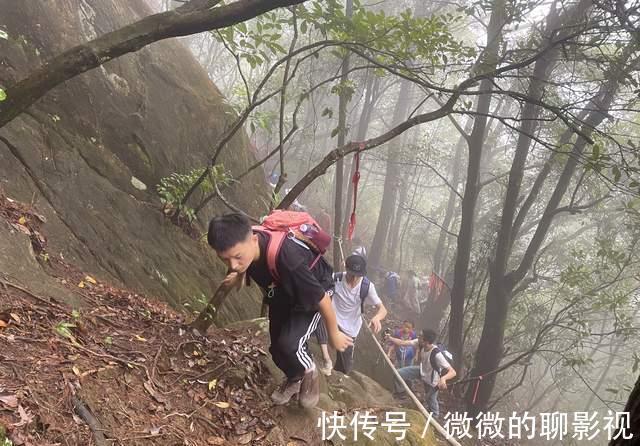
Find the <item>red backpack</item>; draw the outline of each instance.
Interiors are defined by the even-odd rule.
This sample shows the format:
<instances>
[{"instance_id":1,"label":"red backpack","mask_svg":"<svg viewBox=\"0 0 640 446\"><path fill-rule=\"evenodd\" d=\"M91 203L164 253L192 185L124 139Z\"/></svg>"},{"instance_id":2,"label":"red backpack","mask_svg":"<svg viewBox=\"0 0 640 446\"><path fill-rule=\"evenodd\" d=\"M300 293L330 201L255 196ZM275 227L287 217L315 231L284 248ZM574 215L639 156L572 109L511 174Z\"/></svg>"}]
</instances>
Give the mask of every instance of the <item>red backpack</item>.
<instances>
[{"instance_id":1,"label":"red backpack","mask_svg":"<svg viewBox=\"0 0 640 446\"><path fill-rule=\"evenodd\" d=\"M274 210L263 220L261 225L253 226L253 230L264 234L268 237L266 258L269 271L275 282L278 282L280 278L277 268L277 258L283 243L287 237L294 238L302 242L313 251L317 255L313 262L309 265L309 269L313 268L322 255L326 252L331 242L331 236L323 230L313 218L307 212L301 212L281 210Z\"/></svg>"}]
</instances>

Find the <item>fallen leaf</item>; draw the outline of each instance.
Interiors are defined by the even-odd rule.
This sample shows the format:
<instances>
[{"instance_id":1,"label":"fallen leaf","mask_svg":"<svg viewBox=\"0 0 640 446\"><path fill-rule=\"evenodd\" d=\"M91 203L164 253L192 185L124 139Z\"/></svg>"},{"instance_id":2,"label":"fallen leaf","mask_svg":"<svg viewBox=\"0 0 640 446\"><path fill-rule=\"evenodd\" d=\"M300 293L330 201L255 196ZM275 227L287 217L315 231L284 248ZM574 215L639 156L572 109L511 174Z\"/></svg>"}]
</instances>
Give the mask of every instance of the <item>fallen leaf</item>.
<instances>
[{"instance_id":1,"label":"fallen leaf","mask_svg":"<svg viewBox=\"0 0 640 446\"><path fill-rule=\"evenodd\" d=\"M34 417L33 415L29 413L30 412L22 407L24 406L19 405L18 407L18 411L20 415L21 420L17 423L15 423L11 426L19 427L22 426L27 425L33 421Z\"/></svg>"},{"instance_id":2,"label":"fallen leaf","mask_svg":"<svg viewBox=\"0 0 640 446\"><path fill-rule=\"evenodd\" d=\"M31 214L34 215L43 223L46 223L46 218L42 215L34 213Z\"/></svg>"},{"instance_id":3,"label":"fallen leaf","mask_svg":"<svg viewBox=\"0 0 640 446\"><path fill-rule=\"evenodd\" d=\"M214 405L220 408L225 409L230 407L230 404L227 402L215 402Z\"/></svg>"},{"instance_id":4,"label":"fallen leaf","mask_svg":"<svg viewBox=\"0 0 640 446\"><path fill-rule=\"evenodd\" d=\"M77 286L80 288L84 288L85 287L85 283L82 281L80 281Z\"/></svg>"},{"instance_id":5,"label":"fallen leaf","mask_svg":"<svg viewBox=\"0 0 640 446\"><path fill-rule=\"evenodd\" d=\"M31 231L25 226L18 224L11 223L11 226L21 232L27 235L31 235Z\"/></svg>"},{"instance_id":6,"label":"fallen leaf","mask_svg":"<svg viewBox=\"0 0 640 446\"><path fill-rule=\"evenodd\" d=\"M135 337L138 341L145 342L148 340L136 334Z\"/></svg>"},{"instance_id":7,"label":"fallen leaf","mask_svg":"<svg viewBox=\"0 0 640 446\"><path fill-rule=\"evenodd\" d=\"M13 313L10 313L10 315L17 323L21 323L21 319L20 318L17 314Z\"/></svg>"},{"instance_id":8,"label":"fallen leaf","mask_svg":"<svg viewBox=\"0 0 640 446\"><path fill-rule=\"evenodd\" d=\"M18 400L16 395L15 394L11 394L9 395L0 395L0 402L1 402L5 405L11 408L14 408L18 406Z\"/></svg>"},{"instance_id":9,"label":"fallen leaf","mask_svg":"<svg viewBox=\"0 0 640 446\"><path fill-rule=\"evenodd\" d=\"M4 328L8 326L8 324L4 321L0 319L0 328Z\"/></svg>"},{"instance_id":10,"label":"fallen leaf","mask_svg":"<svg viewBox=\"0 0 640 446\"><path fill-rule=\"evenodd\" d=\"M72 417L74 421L77 425L82 425L84 422L81 418L74 413L72 413Z\"/></svg>"},{"instance_id":11,"label":"fallen leaf","mask_svg":"<svg viewBox=\"0 0 640 446\"><path fill-rule=\"evenodd\" d=\"M82 375L78 367L73 365L72 370L76 376L80 376Z\"/></svg>"},{"instance_id":12,"label":"fallen leaf","mask_svg":"<svg viewBox=\"0 0 640 446\"><path fill-rule=\"evenodd\" d=\"M226 442L225 441L223 438L219 437L212 437L214 436L207 438L207 443L210 445L222 445Z\"/></svg>"},{"instance_id":13,"label":"fallen leaf","mask_svg":"<svg viewBox=\"0 0 640 446\"><path fill-rule=\"evenodd\" d=\"M94 285L98 284L97 283L97 281L93 278L91 276L87 275L88 276L85 276L84 280Z\"/></svg>"},{"instance_id":14,"label":"fallen leaf","mask_svg":"<svg viewBox=\"0 0 640 446\"><path fill-rule=\"evenodd\" d=\"M212 390L216 387L217 383L217 379L214 379L208 383L208 390Z\"/></svg>"},{"instance_id":15,"label":"fallen leaf","mask_svg":"<svg viewBox=\"0 0 640 446\"><path fill-rule=\"evenodd\" d=\"M26 218L23 216L21 216L18 221L19 224L21 225L25 225L26 223Z\"/></svg>"}]
</instances>

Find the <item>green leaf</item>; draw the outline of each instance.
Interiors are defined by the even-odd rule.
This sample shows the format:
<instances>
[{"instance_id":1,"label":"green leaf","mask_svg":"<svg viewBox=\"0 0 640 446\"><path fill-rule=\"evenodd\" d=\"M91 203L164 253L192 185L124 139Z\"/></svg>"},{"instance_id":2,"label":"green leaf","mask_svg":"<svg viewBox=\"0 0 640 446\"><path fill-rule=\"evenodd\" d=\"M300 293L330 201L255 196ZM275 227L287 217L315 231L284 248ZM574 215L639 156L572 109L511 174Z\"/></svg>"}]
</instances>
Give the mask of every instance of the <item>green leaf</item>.
<instances>
[{"instance_id":1,"label":"green leaf","mask_svg":"<svg viewBox=\"0 0 640 446\"><path fill-rule=\"evenodd\" d=\"M616 166L614 166L613 165L612 170L614 177L614 182L618 182L619 181L621 177L621 173L620 169Z\"/></svg>"},{"instance_id":2,"label":"green leaf","mask_svg":"<svg viewBox=\"0 0 640 446\"><path fill-rule=\"evenodd\" d=\"M5 92L1 87L0 90L0 101L2 101L6 100L7 96Z\"/></svg>"},{"instance_id":3,"label":"green leaf","mask_svg":"<svg viewBox=\"0 0 640 446\"><path fill-rule=\"evenodd\" d=\"M70 330L71 328L75 328L76 326L77 325L65 322L61 322L56 325L55 329L57 333L61 336L69 339L73 341L75 339L74 338Z\"/></svg>"}]
</instances>

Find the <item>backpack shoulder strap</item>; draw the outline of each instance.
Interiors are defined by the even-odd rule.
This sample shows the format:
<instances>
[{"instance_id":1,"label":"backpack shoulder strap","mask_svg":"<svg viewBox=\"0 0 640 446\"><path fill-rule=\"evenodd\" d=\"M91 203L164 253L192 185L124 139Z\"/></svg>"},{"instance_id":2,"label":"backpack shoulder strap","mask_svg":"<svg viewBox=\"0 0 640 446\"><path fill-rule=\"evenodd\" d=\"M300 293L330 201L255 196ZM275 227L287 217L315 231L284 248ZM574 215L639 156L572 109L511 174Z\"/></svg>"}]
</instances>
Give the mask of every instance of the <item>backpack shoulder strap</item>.
<instances>
[{"instance_id":1,"label":"backpack shoulder strap","mask_svg":"<svg viewBox=\"0 0 640 446\"><path fill-rule=\"evenodd\" d=\"M277 268L277 258L284 242L287 236L286 232L278 231L272 231L262 226L252 226L254 231L265 234L268 237L266 254L267 266L272 277L275 283L279 282L280 278Z\"/></svg>"},{"instance_id":2,"label":"backpack shoulder strap","mask_svg":"<svg viewBox=\"0 0 640 446\"><path fill-rule=\"evenodd\" d=\"M437 354L441 352L439 348L438 347L434 347L431 351L429 360L433 370L435 371L439 370L439 368L436 359Z\"/></svg>"},{"instance_id":3,"label":"backpack shoulder strap","mask_svg":"<svg viewBox=\"0 0 640 446\"><path fill-rule=\"evenodd\" d=\"M334 273L334 280L336 283L342 281L344 273L342 272L336 272L338 273Z\"/></svg>"},{"instance_id":4,"label":"backpack shoulder strap","mask_svg":"<svg viewBox=\"0 0 640 446\"><path fill-rule=\"evenodd\" d=\"M440 375L440 369L438 366L436 359L437 354L441 352L440 351L438 347L434 347L430 352L429 361L432 368L431 377L431 379L432 383L436 372Z\"/></svg>"},{"instance_id":5,"label":"backpack shoulder strap","mask_svg":"<svg viewBox=\"0 0 640 446\"><path fill-rule=\"evenodd\" d=\"M364 314L364 309L365 301L368 295L370 287L370 280L365 276L364 276L361 283L360 288L361 311L362 314Z\"/></svg>"}]
</instances>

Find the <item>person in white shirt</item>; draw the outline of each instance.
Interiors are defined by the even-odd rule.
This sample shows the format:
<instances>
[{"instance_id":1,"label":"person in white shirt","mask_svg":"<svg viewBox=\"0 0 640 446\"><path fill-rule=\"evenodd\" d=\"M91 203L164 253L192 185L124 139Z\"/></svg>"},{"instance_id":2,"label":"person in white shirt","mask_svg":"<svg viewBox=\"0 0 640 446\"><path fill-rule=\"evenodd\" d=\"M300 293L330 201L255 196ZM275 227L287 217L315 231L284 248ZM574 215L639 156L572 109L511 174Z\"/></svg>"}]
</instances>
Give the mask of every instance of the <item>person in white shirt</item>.
<instances>
[{"instance_id":1,"label":"person in white shirt","mask_svg":"<svg viewBox=\"0 0 640 446\"><path fill-rule=\"evenodd\" d=\"M405 302L410 309L415 312L419 314L421 312L419 291L420 287L420 283L416 273L412 270L407 271L407 279L406 284L404 288L404 298Z\"/></svg>"},{"instance_id":2,"label":"person in white shirt","mask_svg":"<svg viewBox=\"0 0 640 446\"><path fill-rule=\"evenodd\" d=\"M404 340L394 337L388 336L389 341L398 346L410 346L420 347L419 365L400 368L398 372L405 382L409 383L412 380L420 378L424 384L425 390L425 402L429 411L437 418L439 415L438 391L447 389L447 381L456 377L456 372L443 353L439 350L435 344L437 336L435 331L428 329L424 329L421 335L418 339L410 340ZM395 394L399 396L405 393L400 383L395 382Z\"/></svg>"},{"instance_id":3,"label":"person in white shirt","mask_svg":"<svg viewBox=\"0 0 640 446\"><path fill-rule=\"evenodd\" d=\"M387 311L377 293L374 285L366 276L366 260L360 255L352 254L345 261L346 273L334 273L335 288L332 298L332 304L335 311L339 330L346 334L355 340L359 333L362 326L362 320L364 305L368 304L376 307L377 311L371 320L369 325L376 334L381 331L381 321L386 317ZM354 346L350 347L343 352L336 352L336 363L334 368L328 350L328 341L324 325L321 320L316 332L316 336L321 347L323 355L323 363L319 368L320 372L329 376L332 369L346 374L350 373L353 367L353 360Z\"/></svg>"}]
</instances>

